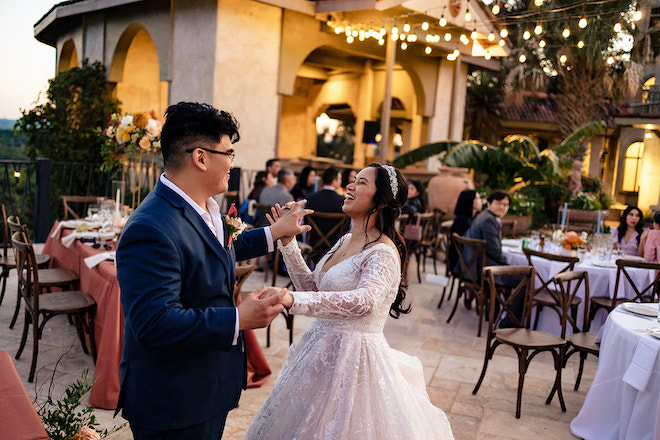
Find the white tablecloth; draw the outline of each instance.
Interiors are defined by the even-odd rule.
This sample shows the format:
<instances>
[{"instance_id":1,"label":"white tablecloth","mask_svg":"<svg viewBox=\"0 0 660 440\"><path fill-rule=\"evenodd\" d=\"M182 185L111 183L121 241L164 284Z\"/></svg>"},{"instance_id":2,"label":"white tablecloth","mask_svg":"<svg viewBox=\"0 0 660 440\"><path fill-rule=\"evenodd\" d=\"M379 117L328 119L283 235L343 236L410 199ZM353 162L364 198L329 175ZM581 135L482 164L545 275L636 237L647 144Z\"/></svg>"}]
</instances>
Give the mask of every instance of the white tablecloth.
<instances>
[{"instance_id":1,"label":"white tablecloth","mask_svg":"<svg viewBox=\"0 0 660 440\"><path fill-rule=\"evenodd\" d=\"M660 341L643 329L659 326L655 318L647 319L622 311L620 306L610 314L603 329L598 369L580 412L570 425L573 434L586 440L649 440L660 439L660 355Z\"/></svg>"},{"instance_id":2,"label":"white tablecloth","mask_svg":"<svg viewBox=\"0 0 660 440\"><path fill-rule=\"evenodd\" d=\"M588 258L574 265L576 270L587 270L589 277L589 288L590 296L604 296L613 297L616 280L616 267L603 267L594 265ZM558 314L547 307L542 310L539 320L538 329L555 335L560 336L560 323ZM549 279L564 268L567 264L533 257L534 266L544 280ZM522 266L528 266L528 261L519 246L503 246L502 250L511 265ZM628 270L632 278L638 286L646 286L652 279L655 274L653 270L632 268ZM635 298L635 292L623 275L619 288L618 298ZM597 333L607 317L607 310L600 309L591 324L590 333ZM577 295L583 300L578 309L578 325L582 326L584 307L584 291L582 287ZM536 283L537 288L542 285L537 276ZM568 328L567 334L572 333L572 329Z\"/></svg>"}]
</instances>

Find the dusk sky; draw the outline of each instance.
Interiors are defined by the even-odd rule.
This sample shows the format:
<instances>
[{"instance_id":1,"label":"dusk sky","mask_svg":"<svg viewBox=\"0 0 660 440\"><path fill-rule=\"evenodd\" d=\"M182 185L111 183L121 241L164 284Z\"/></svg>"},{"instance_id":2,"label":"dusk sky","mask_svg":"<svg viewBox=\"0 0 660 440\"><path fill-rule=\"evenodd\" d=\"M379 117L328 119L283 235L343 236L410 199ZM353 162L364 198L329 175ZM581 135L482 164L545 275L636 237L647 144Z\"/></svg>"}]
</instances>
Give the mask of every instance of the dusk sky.
<instances>
[{"instance_id":1,"label":"dusk sky","mask_svg":"<svg viewBox=\"0 0 660 440\"><path fill-rule=\"evenodd\" d=\"M40 91L47 91L48 79L55 77L55 49L37 41L34 37L33 26L53 5L62 2L50 0L29 0L25 1L9 0L0 0L0 58L2 66L0 70L0 119L18 119L21 115L21 109L31 109L38 97Z\"/></svg>"}]
</instances>

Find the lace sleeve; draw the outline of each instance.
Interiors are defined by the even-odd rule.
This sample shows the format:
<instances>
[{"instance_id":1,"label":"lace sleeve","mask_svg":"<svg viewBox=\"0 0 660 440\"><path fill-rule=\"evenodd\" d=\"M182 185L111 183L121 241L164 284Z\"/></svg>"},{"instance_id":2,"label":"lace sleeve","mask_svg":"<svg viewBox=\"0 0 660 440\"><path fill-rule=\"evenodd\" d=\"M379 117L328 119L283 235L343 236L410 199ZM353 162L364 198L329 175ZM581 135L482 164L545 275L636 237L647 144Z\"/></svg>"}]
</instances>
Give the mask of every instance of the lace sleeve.
<instances>
[{"instance_id":1,"label":"lace sleeve","mask_svg":"<svg viewBox=\"0 0 660 440\"><path fill-rule=\"evenodd\" d=\"M316 286L314 281L312 272L303 258L299 247L296 240L292 239L285 247L278 239L278 247L282 255L287 268L288 273L297 291L298 290L306 290L304 291L316 290Z\"/></svg>"},{"instance_id":2,"label":"lace sleeve","mask_svg":"<svg viewBox=\"0 0 660 440\"><path fill-rule=\"evenodd\" d=\"M398 257L393 249L386 245L382 245L368 253L357 269L360 271L358 284L355 289L346 291L321 291L317 292L299 291L293 292L294 302L290 310L294 314L325 318L361 317L370 313L387 295L399 281L400 272Z\"/></svg>"}]
</instances>

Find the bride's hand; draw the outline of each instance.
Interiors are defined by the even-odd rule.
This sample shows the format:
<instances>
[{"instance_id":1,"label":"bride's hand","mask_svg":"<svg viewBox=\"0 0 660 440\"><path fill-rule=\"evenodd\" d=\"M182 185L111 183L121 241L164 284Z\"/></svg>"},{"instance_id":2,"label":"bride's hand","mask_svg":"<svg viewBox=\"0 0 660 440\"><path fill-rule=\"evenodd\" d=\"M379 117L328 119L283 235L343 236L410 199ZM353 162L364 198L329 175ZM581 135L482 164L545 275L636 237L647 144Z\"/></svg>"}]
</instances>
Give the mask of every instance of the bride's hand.
<instances>
[{"instance_id":1,"label":"bride's hand","mask_svg":"<svg viewBox=\"0 0 660 440\"><path fill-rule=\"evenodd\" d=\"M275 295L278 295L283 292L283 296L280 302L283 305L288 308L292 306L293 300L293 296L288 292L287 288L280 289L275 287L269 287L266 291L260 298L265 299Z\"/></svg>"},{"instance_id":2,"label":"bride's hand","mask_svg":"<svg viewBox=\"0 0 660 440\"><path fill-rule=\"evenodd\" d=\"M303 232L311 230L311 226L302 224L302 220L305 215L315 212L309 209L302 209L307 200L301 200L300 201L287 203L283 207L278 204L271 208L271 214L266 214L266 218L272 227L270 229L273 240L281 239L283 245L287 245L295 236Z\"/></svg>"}]
</instances>

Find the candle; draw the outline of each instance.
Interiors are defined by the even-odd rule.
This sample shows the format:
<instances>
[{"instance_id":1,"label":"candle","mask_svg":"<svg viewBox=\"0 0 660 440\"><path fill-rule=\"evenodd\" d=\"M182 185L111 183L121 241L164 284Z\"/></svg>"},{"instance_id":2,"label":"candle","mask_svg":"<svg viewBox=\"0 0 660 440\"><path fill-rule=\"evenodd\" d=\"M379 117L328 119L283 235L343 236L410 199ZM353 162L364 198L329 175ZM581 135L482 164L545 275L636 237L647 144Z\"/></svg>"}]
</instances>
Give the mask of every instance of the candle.
<instances>
[{"instance_id":1,"label":"candle","mask_svg":"<svg viewBox=\"0 0 660 440\"><path fill-rule=\"evenodd\" d=\"M120 190L118 187L116 194L115 213L115 219L118 219L120 216Z\"/></svg>"},{"instance_id":2,"label":"candle","mask_svg":"<svg viewBox=\"0 0 660 440\"><path fill-rule=\"evenodd\" d=\"M563 228L565 225L566 218L567 212L567 204L565 201L564 205L563 214L562 212L561 227Z\"/></svg>"},{"instance_id":3,"label":"candle","mask_svg":"<svg viewBox=\"0 0 660 440\"><path fill-rule=\"evenodd\" d=\"M598 214L597 227L596 232L597 236L600 232L601 222L601 211L599 211Z\"/></svg>"}]
</instances>

